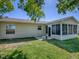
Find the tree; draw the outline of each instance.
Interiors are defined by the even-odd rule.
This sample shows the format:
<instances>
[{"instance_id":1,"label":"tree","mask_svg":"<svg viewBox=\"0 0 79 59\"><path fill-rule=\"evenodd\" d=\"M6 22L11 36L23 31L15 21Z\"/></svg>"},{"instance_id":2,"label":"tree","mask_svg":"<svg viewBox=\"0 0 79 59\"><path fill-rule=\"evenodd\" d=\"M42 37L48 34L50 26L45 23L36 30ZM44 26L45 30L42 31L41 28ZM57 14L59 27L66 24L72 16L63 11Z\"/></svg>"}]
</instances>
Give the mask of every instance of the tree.
<instances>
[{"instance_id":1,"label":"tree","mask_svg":"<svg viewBox=\"0 0 79 59\"><path fill-rule=\"evenodd\" d=\"M67 14L65 13L70 12L75 10L75 11L79 10L79 0L58 0L57 6L58 12L59 13Z\"/></svg>"},{"instance_id":2,"label":"tree","mask_svg":"<svg viewBox=\"0 0 79 59\"><path fill-rule=\"evenodd\" d=\"M44 16L44 14L42 10L42 8L44 4L44 0L20 0L19 5L18 3L19 8L20 8L27 12L27 16L28 14L31 18L31 20L38 21L39 21L40 18Z\"/></svg>"},{"instance_id":3,"label":"tree","mask_svg":"<svg viewBox=\"0 0 79 59\"><path fill-rule=\"evenodd\" d=\"M14 8L12 4L12 0L0 0L0 16L3 16L4 13L12 11Z\"/></svg>"}]
</instances>

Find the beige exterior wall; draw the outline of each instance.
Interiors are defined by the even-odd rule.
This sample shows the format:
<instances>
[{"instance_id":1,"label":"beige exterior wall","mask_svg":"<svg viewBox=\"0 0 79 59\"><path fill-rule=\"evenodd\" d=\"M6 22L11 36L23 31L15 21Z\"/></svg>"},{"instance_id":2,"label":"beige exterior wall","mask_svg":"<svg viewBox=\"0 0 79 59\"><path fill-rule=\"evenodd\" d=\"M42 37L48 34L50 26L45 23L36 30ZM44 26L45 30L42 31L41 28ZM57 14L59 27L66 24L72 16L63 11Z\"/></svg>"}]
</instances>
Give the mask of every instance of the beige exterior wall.
<instances>
[{"instance_id":1,"label":"beige exterior wall","mask_svg":"<svg viewBox=\"0 0 79 59\"><path fill-rule=\"evenodd\" d=\"M67 19L69 20L65 20L61 23L68 24L77 24L77 22L76 21L72 19Z\"/></svg>"},{"instance_id":2,"label":"beige exterior wall","mask_svg":"<svg viewBox=\"0 0 79 59\"><path fill-rule=\"evenodd\" d=\"M6 22L5 23L1 23L1 38L5 38L3 39L8 38L17 38L28 37L32 37L41 36L45 35L45 25L36 24L28 23L12 23L8 22L10 23ZM15 34L6 34L6 24L15 24L16 26ZM42 30L38 30L37 27L38 29L38 25L42 26Z\"/></svg>"},{"instance_id":3,"label":"beige exterior wall","mask_svg":"<svg viewBox=\"0 0 79 59\"><path fill-rule=\"evenodd\" d=\"M3 35L4 37L5 32L5 28L3 24L1 23L0 22L1 26L1 30L0 28L1 32L0 33L1 33L0 37L2 40Z\"/></svg>"}]
</instances>

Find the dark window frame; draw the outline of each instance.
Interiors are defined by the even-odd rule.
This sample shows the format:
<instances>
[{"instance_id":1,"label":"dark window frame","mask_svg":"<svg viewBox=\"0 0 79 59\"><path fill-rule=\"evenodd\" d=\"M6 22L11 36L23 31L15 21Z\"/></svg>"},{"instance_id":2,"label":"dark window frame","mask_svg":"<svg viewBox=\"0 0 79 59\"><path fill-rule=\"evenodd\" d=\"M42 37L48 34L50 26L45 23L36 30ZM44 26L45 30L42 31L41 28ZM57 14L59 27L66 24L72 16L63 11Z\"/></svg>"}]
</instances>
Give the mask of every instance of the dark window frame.
<instances>
[{"instance_id":1,"label":"dark window frame","mask_svg":"<svg viewBox=\"0 0 79 59\"><path fill-rule=\"evenodd\" d=\"M67 24L62 24L62 35L67 35Z\"/></svg>"},{"instance_id":2,"label":"dark window frame","mask_svg":"<svg viewBox=\"0 0 79 59\"><path fill-rule=\"evenodd\" d=\"M60 24L56 24L56 35L60 35Z\"/></svg>"},{"instance_id":3,"label":"dark window frame","mask_svg":"<svg viewBox=\"0 0 79 59\"><path fill-rule=\"evenodd\" d=\"M48 26L46 24L46 33L48 33Z\"/></svg>"},{"instance_id":4,"label":"dark window frame","mask_svg":"<svg viewBox=\"0 0 79 59\"><path fill-rule=\"evenodd\" d=\"M38 30L42 30L42 26L38 26Z\"/></svg>"},{"instance_id":5,"label":"dark window frame","mask_svg":"<svg viewBox=\"0 0 79 59\"><path fill-rule=\"evenodd\" d=\"M73 25L73 33L76 34L77 34L77 25Z\"/></svg>"},{"instance_id":6,"label":"dark window frame","mask_svg":"<svg viewBox=\"0 0 79 59\"><path fill-rule=\"evenodd\" d=\"M6 24L6 34L15 34L16 25L14 24ZM15 26L15 28L11 27L14 26Z\"/></svg>"},{"instance_id":7,"label":"dark window frame","mask_svg":"<svg viewBox=\"0 0 79 59\"><path fill-rule=\"evenodd\" d=\"M60 24L56 24L52 25L52 34L55 35L60 35Z\"/></svg>"},{"instance_id":8,"label":"dark window frame","mask_svg":"<svg viewBox=\"0 0 79 59\"><path fill-rule=\"evenodd\" d=\"M56 34L56 25L52 25L52 34Z\"/></svg>"},{"instance_id":9,"label":"dark window frame","mask_svg":"<svg viewBox=\"0 0 79 59\"><path fill-rule=\"evenodd\" d=\"M69 30L68 28L69 32L68 34L73 34L73 26L74 25L70 24L68 26Z\"/></svg>"}]
</instances>

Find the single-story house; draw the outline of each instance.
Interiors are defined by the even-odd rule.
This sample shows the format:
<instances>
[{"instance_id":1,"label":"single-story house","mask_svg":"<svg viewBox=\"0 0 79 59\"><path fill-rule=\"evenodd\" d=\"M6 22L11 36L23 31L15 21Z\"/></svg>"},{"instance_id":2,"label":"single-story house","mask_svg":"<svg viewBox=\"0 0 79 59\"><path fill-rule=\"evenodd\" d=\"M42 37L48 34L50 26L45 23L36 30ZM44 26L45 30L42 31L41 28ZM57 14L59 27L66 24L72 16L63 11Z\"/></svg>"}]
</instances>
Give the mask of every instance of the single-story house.
<instances>
[{"instance_id":1,"label":"single-story house","mask_svg":"<svg viewBox=\"0 0 79 59\"><path fill-rule=\"evenodd\" d=\"M38 22L30 21L26 20L28 21L24 20L17 19L11 18L1 18L0 21L0 39L4 39L15 38L30 37L46 37L48 39L53 39L54 38L55 39L64 40L73 38L77 36L78 32L78 22L75 18L71 16L71 17L64 18L57 20L49 22Z\"/></svg>"}]
</instances>

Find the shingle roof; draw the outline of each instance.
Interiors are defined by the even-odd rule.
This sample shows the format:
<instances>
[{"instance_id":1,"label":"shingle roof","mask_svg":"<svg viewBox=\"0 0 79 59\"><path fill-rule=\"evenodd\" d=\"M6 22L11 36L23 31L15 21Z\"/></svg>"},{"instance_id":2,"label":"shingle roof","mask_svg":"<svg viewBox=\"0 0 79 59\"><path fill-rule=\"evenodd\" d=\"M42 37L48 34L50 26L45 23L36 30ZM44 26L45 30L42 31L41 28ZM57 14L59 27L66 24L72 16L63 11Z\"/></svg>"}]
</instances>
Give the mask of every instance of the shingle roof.
<instances>
[{"instance_id":1,"label":"shingle roof","mask_svg":"<svg viewBox=\"0 0 79 59\"><path fill-rule=\"evenodd\" d=\"M77 20L72 16L68 17L67 17L60 19L49 22L47 24L58 22L60 22L71 19L75 20L78 24L79 22L78 20Z\"/></svg>"},{"instance_id":2,"label":"shingle roof","mask_svg":"<svg viewBox=\"0 0 79 59\"><path fill-rule=\"evenodd\" d=\"M78 23L79 23L78 19L77 21L73 16L69 16L71 17L68 17L56 20L48 22L42 21L36 22L24 19L20 19L10 18L2 18L1 17L0 22L10 22L23 23L29 23L42 24L48 24L57 22L61 22L65 20L72 19L76 21Z\"/></svg>"},{"instance_id":3,"label":"shingle roof","mask_svg":"<svg viewBox=\"0 0 79 59\"><path fill-rule=\"evenodd\" d=\"M23 19L19 19L11 18L2 18L1 17L0 22L10 22L23 23L32 23L41 24L45 24L47 22L40 22L42 21L36 22L32 21Z\"/></svg>"}]
</instances>

